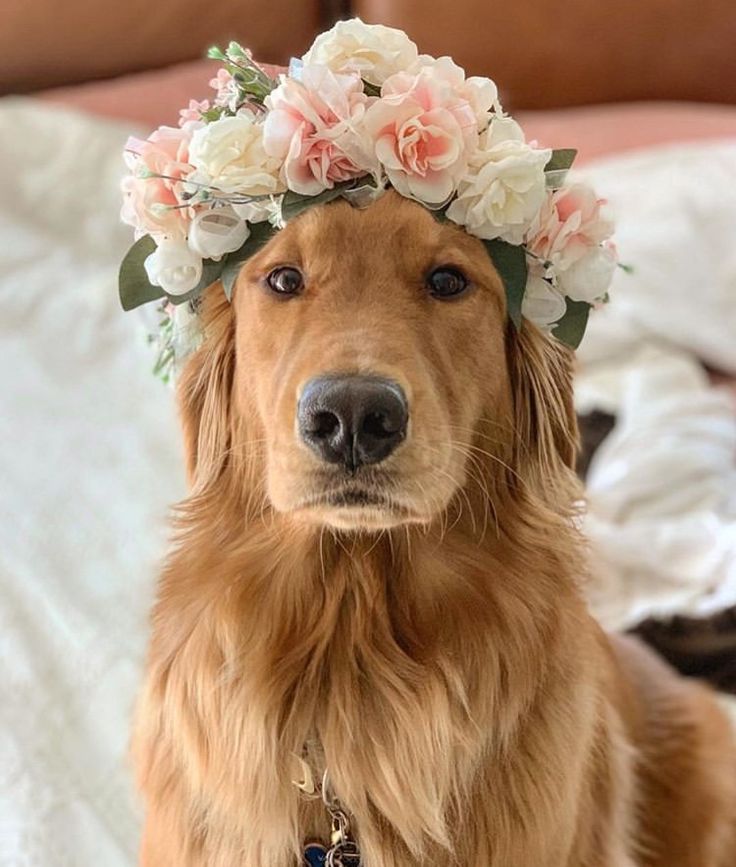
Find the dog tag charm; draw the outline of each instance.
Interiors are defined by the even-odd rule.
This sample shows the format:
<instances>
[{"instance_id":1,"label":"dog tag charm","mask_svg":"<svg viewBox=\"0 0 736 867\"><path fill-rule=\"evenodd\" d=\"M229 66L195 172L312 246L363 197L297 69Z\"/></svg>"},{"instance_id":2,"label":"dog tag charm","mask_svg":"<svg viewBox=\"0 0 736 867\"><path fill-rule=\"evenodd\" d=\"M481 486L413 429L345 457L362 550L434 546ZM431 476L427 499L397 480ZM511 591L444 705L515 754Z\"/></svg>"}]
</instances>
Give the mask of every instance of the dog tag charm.
<instances>
[{"instance_id":1,"label":"dog tag charm","mask_svg":"<svg viewBox=\"0 0 736 867\"><path fill-rule=\"evenodd\" d=\"M303 863L304 867L325 867L327 854L327 849L319 843L310 843L305 846L303 853Z\"/></svg>"}]
</instances>

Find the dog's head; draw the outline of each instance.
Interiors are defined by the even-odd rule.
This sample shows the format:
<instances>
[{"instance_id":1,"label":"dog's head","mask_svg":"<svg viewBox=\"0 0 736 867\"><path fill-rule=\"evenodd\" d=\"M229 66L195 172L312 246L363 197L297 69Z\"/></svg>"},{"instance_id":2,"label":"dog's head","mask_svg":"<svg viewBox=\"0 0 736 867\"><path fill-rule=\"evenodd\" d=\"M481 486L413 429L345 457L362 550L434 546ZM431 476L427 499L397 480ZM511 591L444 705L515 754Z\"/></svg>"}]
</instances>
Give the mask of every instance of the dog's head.
<instances>
[{"instance_id":1,"label":"dog's head","mask_svg":"<svg viewBox=\"0 0 736 867\"><path fill-rule=\"evenodd\" d=\"M384 528L403 523L429 523L471 484L515 486L521 480L547 499L573 462L575 435L570 389L569 353L527 323L519 334L508 322L503 284L482 244L454 225L437 221L424 207L390 192L363 211L341 201L312 209L293 221L242 267L230 305L217 286L208 292L202 313L207 339L183 372L180 391L191 477L200 490L222 481L248 489L246 495L295 518L344 529Z\"/></svg>"}]
</instances>

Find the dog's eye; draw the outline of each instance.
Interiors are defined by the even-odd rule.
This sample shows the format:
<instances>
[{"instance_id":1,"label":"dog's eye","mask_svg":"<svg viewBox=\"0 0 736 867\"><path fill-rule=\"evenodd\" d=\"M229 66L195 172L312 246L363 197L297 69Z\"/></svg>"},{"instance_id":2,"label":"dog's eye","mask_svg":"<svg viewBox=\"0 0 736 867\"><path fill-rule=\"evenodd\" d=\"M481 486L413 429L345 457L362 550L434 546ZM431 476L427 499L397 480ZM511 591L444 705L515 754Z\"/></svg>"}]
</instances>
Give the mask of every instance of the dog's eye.
<instances>
[{"instance_id":1,"label":"dog's eye","mask_svg":"<svg viewBox=\"0 0 736 867\"><path fill-rule=\"evenodd\" d=\"M272 271L266 279L269 287L272 291L280 295L296 295L303 289L303 276L297 269L290 267L281 267Z\"/></svg>"},{"instance_id":2,"label":"dog's eye","mask_svg":"<svg viewBox=\"0 0 736 867\"><path fill-rule=\"evenodd\" d=\"M458 270L454 268L443 267L436 269L430 273L427 279L427 286L430 293L433 297L441 299L451 298L459 295L465 291L468 286L468 282L464 275Z\"/></svg>"}]
</instances>

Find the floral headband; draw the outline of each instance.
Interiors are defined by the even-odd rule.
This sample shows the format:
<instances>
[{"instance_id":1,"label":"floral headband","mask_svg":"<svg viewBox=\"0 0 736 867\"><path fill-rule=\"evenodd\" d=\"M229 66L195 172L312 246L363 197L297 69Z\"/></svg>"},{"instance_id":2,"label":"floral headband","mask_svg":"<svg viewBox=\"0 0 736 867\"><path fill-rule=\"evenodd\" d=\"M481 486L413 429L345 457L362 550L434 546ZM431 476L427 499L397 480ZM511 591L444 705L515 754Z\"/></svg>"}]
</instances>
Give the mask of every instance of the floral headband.
<instances>
[{"instance_id":1,"label":"floral headband","mask_svg":"<svg viewBox=\"0 0 736 867\"><path fill-rule=\"evenodd\" d=\"M218 279L229 299L240 266L290 220L310 206L342 197L363 208L390 187L482 240L505 284L510 319L520 328L522 315L575 349L582 338L591 306L604 302L617 263L612 224L602 213L603 202L588 185L565 180L577 151L544 149L526 141L519 124L503 111L493 80L469 76L448 57L420 56L414 43L402 31L353 19L340 22L317 38L307 53L275 81L236 42L208 54L223 65L210 83L216 92L213 101L191 101L176 127L160 127L145 140L130 138L124 156L131 173L123 180L123 220L134 227L137 239L120 267L120 298L126 311L151 301L162 302L162 342L158 368L163 374L196 337L196 298Z\"/></svg>"}]
</instances>

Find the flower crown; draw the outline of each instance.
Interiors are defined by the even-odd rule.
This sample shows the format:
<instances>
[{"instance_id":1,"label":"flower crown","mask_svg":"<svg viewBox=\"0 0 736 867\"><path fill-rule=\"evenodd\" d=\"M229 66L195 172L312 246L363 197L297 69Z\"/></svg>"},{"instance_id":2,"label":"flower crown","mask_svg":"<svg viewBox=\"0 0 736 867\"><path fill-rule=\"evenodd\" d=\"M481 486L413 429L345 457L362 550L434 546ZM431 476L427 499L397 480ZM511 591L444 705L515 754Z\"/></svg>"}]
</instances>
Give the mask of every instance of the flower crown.
<instances>
[{"instance_id":1,"label":"flower crown","mask_svg":"<svg viewBox=\"0 0 736 867\"><path fill-rule=\"evenodd\" d=\"M287 73L273 79L253 59L249 51L232 41L226 51L210 48L209 56L223 64L210 83L215 90L214 100L192 101L182 110L178 128L162 126L144 140L129 138L124 156L131 173L123 181L122 219L135 228L137 240L120 266L120 296L124 310L160 300L164 313L161 370L163 373L181 350L182 334L189 333L198 295L219 279L229 299L240 266L291 219L312 205L342 197L364 208L390 187L432 210L438 219L454 222L483 241L504 282L510 319L520 328L522 315L573 348L578 347L592 306L604 301L616 266L616 251L610 240L614 226L602 213L604 203L587 184L569 183L565 177L575 157L575 149L549 150L527 141L519 125L500 106L496 84L486 77L470 77L448 57L423 56L404 32L348 19L319 36L301 60L293 60ZM179 322L182 311L190 319L183 333Z\"/></svg>"}]
</instances>

